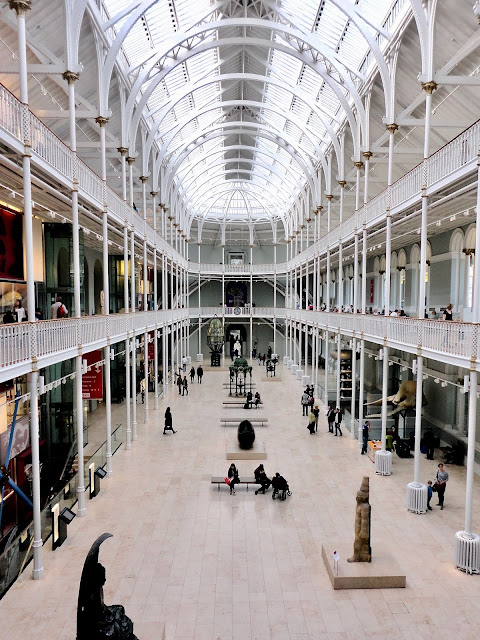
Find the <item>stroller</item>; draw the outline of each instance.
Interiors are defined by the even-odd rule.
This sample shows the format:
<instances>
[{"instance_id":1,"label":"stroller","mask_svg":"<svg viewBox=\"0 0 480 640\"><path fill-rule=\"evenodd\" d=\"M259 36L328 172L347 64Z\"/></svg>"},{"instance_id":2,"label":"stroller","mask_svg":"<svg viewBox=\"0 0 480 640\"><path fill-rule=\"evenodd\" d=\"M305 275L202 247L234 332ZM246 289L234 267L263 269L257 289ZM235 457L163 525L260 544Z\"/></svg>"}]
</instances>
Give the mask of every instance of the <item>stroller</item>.
<instances>
[{"instance_id":1,"label":"stroller","mask_svg":"<svg viewBox=\"0 0 480 640\"><path fill-rule=\"evenodd\" d=\"M272 494L272 499L274 499L278 496L280 500L286 500L287 495L291 496L292 494L289 488L288 482L281 476L277 473L272 480L272 487L273 491Z\"/></svg>"}]
</instances>

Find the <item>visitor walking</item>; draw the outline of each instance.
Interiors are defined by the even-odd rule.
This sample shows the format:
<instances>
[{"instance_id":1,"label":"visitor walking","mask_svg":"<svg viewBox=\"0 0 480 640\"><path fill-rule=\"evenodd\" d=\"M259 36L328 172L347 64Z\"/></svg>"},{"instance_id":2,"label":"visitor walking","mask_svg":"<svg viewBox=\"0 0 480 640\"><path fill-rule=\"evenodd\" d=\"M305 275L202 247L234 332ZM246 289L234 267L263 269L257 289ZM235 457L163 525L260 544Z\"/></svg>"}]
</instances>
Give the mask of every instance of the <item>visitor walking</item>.
<instances>
[{"instance_id":1,"label":"visitor walking","mask_svg":"<svg viewBox=\"0 0 480 640\"><path fill-rule=\"evenodd\" d=\"M176 431L173 428L173 421L171 412L170 407L167 407L165 414L165 418L164 429L163 434L166 434L166 431L172 431L175 435Z\"/></svg>"},{"instance_id":2,"label":"visitor walking","mask_svg":"<svg viewBox=\"0 0 480 640\"><path fill-rule=\"evenodd\" d=\"M194 383L195 375L195 369L192 365L192 367L190 371L190 381L192 385Z\"/></svg>"},{"instance_id":3,"label":"visitor walking","mask_svg":"<svg viewBox=\"0 0 480 640\"><path fill-rule=\"evenodd\" d=\"M202 379L204 371L201 365L199 365L197 369L197 375L198 383L202 384Z\"/></svg>"},{"instance_id":4,"label":"visitor walking","mask_svg":"<svg viewBox=\"0 0 480 640\"><path fill-rule=\"evenodd\" d=\"M301 398L301 403L303 412L302 416L308 416L309 402L310 398L308 394L304 392Z\"/></svg>"},{"instance_id":5,"label":"visitor walking","mask_svg":"<svg viewBox=\"0 0 480 640\"><path fill-rule=\"evenodd\" d=\"M364 425L362 427L362 448L361 453L362 455L367 453L368 442L370 429L370 422L366 421Z\"/></svg>"},{"instance_id":6,"label":"visitor walking","mask_svg":"<svg viewBox=\"0 0 480 640\"><path fill-rule=\"evenodd\" d=\"M329 432L332 433L334 432L333 425L335 421L335 411L332 406L329 406L327 413L327 417L328 427Z\"/></svg>"},{"instance_id":7,"label":"visitor walking","mask_svg":"<svg viewBox=\"0 0 480 640\"><path fill-rule=\"evenodd\" d=\"M183 383L182 378L180 374L178 374L176 383L177 385L179 394L181 395L183 386Z\"/></svg>"},{"instance_id":8,"label":"visitor walking","mask_svg":"<svg viewBox=\"0 0 480 640\"><path fill-rule=\"evenodd\" d=\"M343 415L340 409L340 408L337 407L335 413L335 436L339 435L338 434L337 432L339 432L340 436L342 436L341 424Z\"/></svg>"},{"instance_id":9,"label":"visitor walking","mask_svg":"<svg viewBox=\"0 0 480 640\"><path fill-rule=\"evenodd\" d=\"M445 471L442 463L439 463L435 478L436 482L436 488L438 493L438 497L439 501L437 505L443 510L444 504L444 497L446 488L446 484L449 478L449 474Z\"/></svg>"},{"instance_id":10,"label":"visitor walking","mask_svg":"<svg viewBox=\"0 0 480 640\"><path fill-rule=\"evenodd\" d=\"M434 460L434 445L435 439L433 431L431 427L428 427L423 437L423 444L426 450L426 455L428 460Z\"/></svg>"},{"instance_id":11,"label":"visitor walking","mask_svg":"<svg viewBox=\"0 0 480 640\"><path fill-rule=\"evenodd\" d=\"M187 378L188 377L184 376L183 381L182 396L186 394L187 396L188 394L188 383Z\"/></svg>"}]
</instances>

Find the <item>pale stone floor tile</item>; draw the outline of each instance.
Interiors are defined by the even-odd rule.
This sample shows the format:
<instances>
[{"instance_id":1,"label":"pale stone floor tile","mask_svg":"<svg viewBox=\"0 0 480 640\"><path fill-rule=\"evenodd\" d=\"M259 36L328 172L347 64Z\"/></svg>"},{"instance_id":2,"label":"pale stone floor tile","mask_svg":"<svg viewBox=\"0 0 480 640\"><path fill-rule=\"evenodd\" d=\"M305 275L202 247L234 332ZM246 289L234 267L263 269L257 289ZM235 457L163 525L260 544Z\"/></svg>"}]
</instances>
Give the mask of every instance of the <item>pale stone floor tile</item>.
<instances>
[{"instance_id":1,"label":"pale stone floor tile","mask_svg":"<svg viewBox=\"0 0 480 640\"><path fill-rule=\"evenodd\" d=\"M376 477L373 465L345 430L343 438L334 438L327 431L323 407L317 436L309 439L298 405L302 387L292 374L280 364L281 381L267 384L253 367L270 425L255 430L267 449L266 471L272 476L278 469L289 481L293 494L286 502L271 501L271 492L258 496L242 487L231 497L226 486L219 491L208 482L211 475L225 475L229 464L225 457L226 443L235 441L235 429L220 426L218 419L226 413L220 402L227 397L220 384L229 376L226 367L214 370L207 366L203 385L191 384L188 398L171 392L167 398L178 434L162 436L163 416L167 402L161 399L156 413L150 396L150 420L144 425L143 406L137 405L138 437L129 452L121 448L113 458L113 477L102 481L101 493L87 504L87 517L74 519L65 545L53 552L50 541L43 547L45 578L32 582L30 565L0 603L1 636L13 640L70 640L75 637L75 620L79 581L86 553L97 536L107 530L115 536L101 546L100 560L106 569L105 602L123 604L140 640L158 640L165 623L167 640L431 640L447 636L450 640L476 640L480 635L480 582L477 576L467 576L452 567L453 538L464 522L465 468L450 466L445 509L418 516L405 511L405 486L412 480L414 459L393 458L392 477ZM387 549L407 576L407 589L333 591L321 558L321 546L352 545L356 494L363 475L369 475L373 550ZM104 406L89 416L89 451L94 451L105 439ZM480 533L480 479L475 477L473 530ZM421 458L421 480L433 478L438 460L431 462ZM112 405L112 424L125 423L124 405ZM258 462L238 461L239 473L251 475Z\"/></svg>"}]
</instances>

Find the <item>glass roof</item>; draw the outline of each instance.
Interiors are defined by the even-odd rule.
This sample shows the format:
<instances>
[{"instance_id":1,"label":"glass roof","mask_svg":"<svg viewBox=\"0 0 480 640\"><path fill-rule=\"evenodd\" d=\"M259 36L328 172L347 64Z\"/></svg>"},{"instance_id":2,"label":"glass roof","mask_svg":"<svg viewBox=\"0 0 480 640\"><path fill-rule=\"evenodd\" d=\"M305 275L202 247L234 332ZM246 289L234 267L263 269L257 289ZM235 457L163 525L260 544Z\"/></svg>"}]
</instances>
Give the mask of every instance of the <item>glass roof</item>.
<instances>
[{"instance_id":1,"label":"glass roof","mask_svg":"<svg viewBox=\"0 0 480 640\"><path fill-rule=\"evenodd\" d=\"M314 172L319 165L321 155L331 147L330 136L339 130L345 120L345 106L355 104L346 80L358 87L375 61L364 33L375 40L381 49L387 40L377 32L385 23L392 32L390 13L408 0L283 0L278 6L259 0L230 0L213 4L210 0L142 0L103 0L105 14L113 23L113 33L118 35L143 4L146 10L132 25L121 45L132 83L143 73L141 90L136 97L137 104L148 89L144 112L147 122L156 132L155 148L162 151L167 176L172 166L173 184L184 207L193 218L254 221L288 216L305 184L305 168ZM279 27L272 31L272 23Z\"/></svg>"}]
</instances>

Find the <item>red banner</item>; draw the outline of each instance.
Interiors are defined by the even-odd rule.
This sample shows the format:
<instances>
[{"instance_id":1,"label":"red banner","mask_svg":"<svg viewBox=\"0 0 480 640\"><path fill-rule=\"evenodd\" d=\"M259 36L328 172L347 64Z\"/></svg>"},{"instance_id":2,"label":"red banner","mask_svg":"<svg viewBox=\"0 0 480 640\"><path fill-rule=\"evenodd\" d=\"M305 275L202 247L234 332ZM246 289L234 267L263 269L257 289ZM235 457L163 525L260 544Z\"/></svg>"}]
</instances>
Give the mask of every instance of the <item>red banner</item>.
<instances>
[{"instance_id":1,"label":"red banner","mask_svg":"<svg viewBox=\"0 0 480 640\"><path fill-rule=\"evenodd\" d=\"M149 335L149 340L151 340L148 344L148 356L149 360L153 360L154 358L154 338L155 332L153 332L155 331L149 332L148 337Z\"/></svg>"},{"instance_id":2,"label":"red banner","mask_svg":"<svg viewBox=\"0 0 480 640\"><path fill-rule=\"evenodd\" d=\"M374 279L371 279L370 284L370 303L373 303L374 301Z\"/></svg>"},{"instance_id":3,"label":"red banner","mask_svg":"<svg viewBox=\"0 0 480 640\"><path fill-rule=\"evenodd\" d=\"M82 375L82 399L99 400L103 400L103 366L93 367ZM96 350L88 353L82 356L83 360L87 362L87 366L89 367L102 360L103 360L103 352L100 350Z\"/></svg>"}]
</instances>

